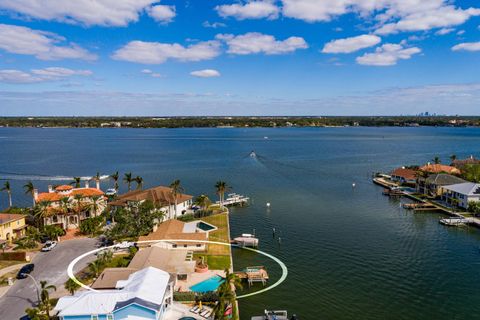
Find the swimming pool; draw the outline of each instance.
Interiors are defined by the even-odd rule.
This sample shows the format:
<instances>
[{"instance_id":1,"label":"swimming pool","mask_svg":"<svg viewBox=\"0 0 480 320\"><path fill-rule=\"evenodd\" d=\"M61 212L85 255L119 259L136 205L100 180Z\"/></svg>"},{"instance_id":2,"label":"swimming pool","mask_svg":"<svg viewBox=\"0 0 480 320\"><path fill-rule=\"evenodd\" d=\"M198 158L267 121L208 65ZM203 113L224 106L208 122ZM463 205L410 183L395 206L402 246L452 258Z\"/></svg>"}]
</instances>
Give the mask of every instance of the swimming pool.
<instances>
[{"instance_id":1,"label":"swimming pool","mask_svg":"<svg viewBox=\"0 0 480 320\"><path fill-rule=\"evenodd\" d=\"M207 232L216 229L216 227L207 223L201 221L197 223L197 228L201 229L202 230Z\"/></svg>"},{"instance_id":2,"label":"swimming pool","mask_svg":"<svg viewBox=\"0 0 480 320\"><path fill-rule=\"evenodd\" d=\"M224 282L223 278L217 275L194 285L190 287L190 290L194 292L201 292L201 293L205 292L214 291Z\"/></svg>"}]
</instances>

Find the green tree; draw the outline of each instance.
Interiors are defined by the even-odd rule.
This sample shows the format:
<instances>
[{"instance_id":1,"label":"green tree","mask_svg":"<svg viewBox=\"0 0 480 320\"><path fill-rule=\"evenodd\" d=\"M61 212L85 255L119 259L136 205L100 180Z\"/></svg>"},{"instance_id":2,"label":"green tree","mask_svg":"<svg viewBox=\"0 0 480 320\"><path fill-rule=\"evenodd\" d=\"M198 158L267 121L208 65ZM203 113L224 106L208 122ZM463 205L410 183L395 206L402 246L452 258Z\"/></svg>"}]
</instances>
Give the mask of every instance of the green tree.
<instances>
[{"instance_id":1,"label":"green tree","mask_svg":"<svg viewBox=\"0 0 480 320\"><path fill-rule=\"evenodd\" d=\"M453 153L450 157L451 162L453 163L457 158L458 157L454 154Z\"/></svg>"},{"instance_id":2,"label":"green tree","mask_svg":"<svg viewBox=\"0 0 480 320\"><path fill-rule=\"evenodd\" d=\"M224 315L226 308L230 306L234 309L236 305L236 296L235 292L237 288L242 288L241 280L236 274L229 272L231 271L227 268L225 272L224 282L219 286L217 290L218 296L218 302L215 306L213 311L216 319L225 319ZM232 312L234 320L236 318L236 312Z\"/></svg>"},{"instance_id":3,"label":"green tree","mask_svg":"<svg viewBox=\"0 0 480 320\"><path fill-rule=\"evenodd\" d=\"M90 197L91 201L89 207L93 212L94 214L94 216L96 216L100 208L100 203L102 199L102 197L97 195Z\"/></svg>"},{"instance_id":4,"label":"green tree","mask_svg":"<svg viewBox=\"0 0 480 320\"><path fill-rule=\"evenodd\" d=\"M466 164L462 169L462 178L468 181L474 182L476 183L480 183L480 164Z\"/></svg>"},{"instance_id":5,"label":"green tree","mask_svg":"<svg viewBox=\"0 0 480 320\"><path fill-rule=\"evenodd\" d=\"M131 189L131 183L132 183L134 179L133 180L132 174L130 171L129 173L125 173L124 176L123 180L126 184L127 182L128 191L132 190Z\"/></svg>"},{"instance_id":6,"label":"green tree","mask_svg":"<svg viewBox=\"0 0 480 320\"><path fill-rule=\"evenodd\" d=\"M436 155L432 161L435 163L433 164L440 164L441 162L440 158L437 156Z\"/></svg>"},{"instance_id":7,"label":"green tree","mask_svg":"<svg viewBox=\"0 0 480 320\"><path fill-rule=\"evenodd\" d=\"M47 225L43 227L42 233L50 239L54 240L58 239L58 237L65 235L65 230L64 230L60 227L57 225Z\"/></svg>"},{"instance_id":8,"label":"green tree","mask_svg":"<svg viewBox=\"0 0 480 320\"><path fill-rule=\"evenodd\" d=\"M40 290L41 306L43 310L50 320L50 316L49 316L51 308L50 296L49 293L51 290L56 291L56 287L54 285L50 285L47 281L40 281Z\"/></svg>"},{"instance_id":9,"label":"green tree","mask_svg":"<svg viewBox=\"0 0 480 320\"><path fill-rule=\"evenodd\" d=\"M114 189L118 191L119 187L118 181L119 179L119 172L117 171L115 172L114 173L110 175L110 177L114 182Z\"/></svg>"},{"instance_id":10,"label":"green tree","mask_svg":"<svg viewBox=\"0 0 480 320\"><path fill-rule=\"evenodd\" d=\"M7 192L8 196L9 208L12 207L12 201L11 186L9 181L6 181L4 184L4 186L0 191L4 191Z\"/></svg>"},{"instance_id":11,"label":"green tree","mask_svg":"<svg viewBox=\"0 0 480 320\"><path fill-rule=\"evenodd\" d=\"M37 226L42 226L44 223L44 219L48 216L51 203L48 201L42 201L35 205L33 209L33 215Z\"/></svg>"},{"instance_id":12,"label":"green tree","mask_svg":"<svg viewBox=\"0 0 480 320\"><path fill-rule=\"evenodd\" d=\"M49 318L50 317L43 313L43 311L37 308L27 308L25 311L30 320L48 320Z\"/></svg>"},{"instance_id":13,"label":"green tree","mask_svg":"<svg viewBox=\"0 0 480 320\"><path fill-rule=\"evenodd\" d=\"M208 196L206 195L199 195L195 200L194 204L199 206L201 209L201 211L205 213L208 209L211 204L211 202Z\"/></svg>"},{"instance_id":14,"label":"green tree","mask_svg":"<svg viewBox=\"0 0 480 320\"><path fill-rule=\"evenodd\" d=\"M70 184L70 185L74 185L76 189L77 188L80 188L81 186L81 177L73 177L74 182L73 180Z\"/></svg>"},{"instance_id":15,"label":"green tree","mask_svg":"<svg viewBox=\"0 0 480 320\"><path fill-rule=\"evenodd\" d=\"M216 192L219 196L220 206L222 210L224 208L223 205L225 193L226 192L229 190L231 190L231 187L227 185L228 184L224 181L217 181L216 185L215 183Z\"/></svg>"},{"instance_id":16,"label":"green tree","mask_svg":"<svg viewBox=\"0 0 480 320\"><path fill-rule=\"evenodd\" d=\"M80 287L80 285L76 282L70 278L65 282L64 287L71 295L75 295L74 294Z\"/></svg>"},{"instance_id":17,"label":"green tree","mask_svg":"<svg viewBox=\"0 0 480 320\"><path fill-rule=\"evenodd\" d=\"M92 273L95 278L99 278L98 277L101 273L104 265L103 264L100 260L97 259L89 263L88 266L89 271Z\"/></svg>"},{"instance_id":18,"label":"green tree","mask_svg":"<svg viewBox=\"0 0 480 320\"><path fill-rule=\"evenodd\" d=\"M171 193L174 199L174 209L175 211L174 216L176 219L177 213L178 198L184 190L181 184L180 180L176 179L178 180L174 180L170 185L171 191Z\"/></svg>"},{"instance_id":19,"label":"green tree","mask_svg":"<svg viewBox=\"0 0 480 320\"><path fill-rule=\"evenodd\" d=\"M25 190L25 194L30 194L32 197L33 202L33 206L35 206L35 188L32 181L29 181L28 183L23 186L24 190Z\"/></svg>"},{"instance_id":20,"label":"green tree","mask_svg":"<svg viewBox=\"0 0 480 320\"><path fill-rule=\"evenodd\" d=\"M142 189L143 187L143 178L139 176L138 175L135 179L135 181L137 184L137 190Z\"/></svg>"},{"instance_id":21,"label":"green tree","mask_svg":"<svg viewBox=\"0 0 480 320\"><path fill-rule=\"evenodd\" d=\"M99 216L97 217L92 217L85 219L82 221L80 223L79 229L82 234L93 236L101 231L102 226L104 221L103 217Z\"/></svg>"}]
</instances>

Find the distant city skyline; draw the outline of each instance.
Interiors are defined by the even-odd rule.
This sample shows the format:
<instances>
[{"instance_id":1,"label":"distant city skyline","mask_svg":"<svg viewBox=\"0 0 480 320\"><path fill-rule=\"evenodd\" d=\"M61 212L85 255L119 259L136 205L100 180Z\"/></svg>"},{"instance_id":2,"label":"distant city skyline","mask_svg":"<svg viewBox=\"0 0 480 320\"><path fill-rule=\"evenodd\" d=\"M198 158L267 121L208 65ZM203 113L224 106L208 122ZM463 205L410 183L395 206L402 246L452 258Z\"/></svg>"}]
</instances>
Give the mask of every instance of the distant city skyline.
<instances>
[{"instance_id":1,"label":"distant city skyline","mask_svg":"<svg viewBox=\"0 0 480 320\"><path fill-rule=\"evenodd\" d=\"M262 0L252 1L220 0L216 1L88 0L0 0L0 116L170 116L355 115L417 115L421 113L453 115L480 115L480 5L477 1L417 0Z\"/></svg>"}]
</instances>

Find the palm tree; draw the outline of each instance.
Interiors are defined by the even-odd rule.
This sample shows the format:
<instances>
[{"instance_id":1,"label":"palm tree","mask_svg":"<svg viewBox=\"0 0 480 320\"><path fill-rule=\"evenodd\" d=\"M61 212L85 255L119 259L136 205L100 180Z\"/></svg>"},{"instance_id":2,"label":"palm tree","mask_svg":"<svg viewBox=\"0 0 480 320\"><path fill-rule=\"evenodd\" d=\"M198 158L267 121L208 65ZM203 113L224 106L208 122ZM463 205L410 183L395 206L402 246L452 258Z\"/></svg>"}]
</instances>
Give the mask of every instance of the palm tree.
<instances>
[{"instance_id":1,"label":"palm tree","mask_svg":"<svg viewBox=\"0 0 480 320\"><path fill-rule=\"evenodd\" d=\"M24 190L25 190L25 194L31 194L33 201L33 206L35 206L35 188L32 182L33 181L29 181L28 183L23 186Z\"/></svg>"},{"instance_id":2,"label":"palm tree","mask_svg":"<svg viewBox=\"0 0 480 320\"><path fill-rule=\"evenodd\" d=\"M235 305L236 296L235 292L237 288L242 288L241 280L236 274L229 272L231 271L227 268L225 272L224 282L219 286L217 290L218 296L218 302L215 306L213 311L215 315L215 319L224 319L225 309L229 306L234 307ZM237 313L233 313L234 315Z\"/></svg>"},{"instance_id":3,"label":"palm tree","mask_svg":"<svg viewBox=\"0 0 480 320\"><path fill-rule=\"evenodd\" d=\"M49 210L51 203L48 201L42 201L35 205L35 207L33 209L34 216L35 220L40 221L41 221L41 223L37 223L37 226L43 225L44 219L48 216Z\"/></svg>"},{"instance_id":4,"label":"palm tree","mask_svg":"<svg viewBox=\"0 0 480 320\"><path fill-rule=\"evenodd\" d=\"M93 210L94 214L94 216L96 216L98 211L100 207L100 203L101 196L96 195L91 197L90 209Z\"/></svg>"},{"instance_id":5,"label":"palm tree","mask_svg":"<svg viewBox=\"0 0 480 320\"><path fill-rule=\"evenodd\" d=\"M203 211L206 211L210 205L211 204L211 200L209 199L207 195L201 195L196 198L195 203L196 205L200 206Z\"/></svg>"},{"instance_id":6,"label":"palm tree","mask_svg":"<svg viewBox=\"0 0 480 320\"><path fill-rule=\"evenodd\" d=\"M454 154L453 153L450 157L451 162L453 163L457 158L458 157Z\"/></svg>"},{"instance_id":7,"label":"palm tree","mask_svg":"<svg viewBox=\"0 0 480 320\"><path fill-rule=\"evenodd\" d=\"M40 281L40 292L41 304L46 314L49 318L50 308L50 302L49 291L52 290L56 291L56 287L53 285L49 285L47 281Z\"/></svg>"},{"instance_id":8,"label":"palm tree","mask_svg":"<svg viewBox=\"0 0 480 320\"><path fill-rule=\"evenodd\" d=\"M111 175L110 174L110 178L114 181L114 189L118 191L119 185L118 186L119 172L117 171Z\"/></svg>"},{"instance_id":9,"label":"palm tree","mask_svg":"<svg viewBox=\"0 0 480 320\"><path fill-rule=\"evenodd\" d=\"M433 164L440 164L441 162L440 158L437 156L436 155L432 161L435 163Z\"/></svg>"},{"instance_id":10,"label":"palm tree","mask_svg":"<svg viewBox=\"0 0 480 320\"><path fill-rule=\"evenodd\" d=\"M93 274L95 278L98 278L102 270L103 264L100 260L96 260L91 262L88 264L89 271Z\"/></svg>"},{"instance_id":11,"label":"palm tree","mask_svg":"<svg viewBox=\"0 0 480 320\"><path fill-rule=\"evenodd\" d=\"M126 184L127 182L128 190L129 192L131 189L131 184L133 181L132 174L130 171L129 173L125 173L123 180Z\"/></svg>"},{"instance_id":12,"label":"palm tree","mask_svg":"<svg viewBox=\"0 0 480 320\"><path fill-rule=\"evenodd\" d=\"M72 295L80 288L80 285L76 282L70 278L65 284L64 286L67 291Z\"/></svg>"},{"instance_id":13,"label":"palm tree","mask_svg":"<svg viewBox=\"0 0 480 320\"><path fill-rule=\"evenodd\" d=\"M79 194L75 194L73 198L74 200L74 201L71 205L71 209L76 213L77 217L77 222L78 226L80 226L81 214L84 210L85 208L83 204L83 195Z\"/></svg>"},{"instance_id":14,"label":"palm tree","mask_svg":"<svg viewBox=\"0 0 480 320\"><path fill-rule=\"evenodd\" d=\"M184 190L181 184L180 180L176 179L178 180L174 180L170 185L171 191L171 193L174 198L174 209L175 211L174 216L176 219L177 213L178 197Z\"/></svg>"},{"instance_id":15,"label":"palm tree","mask_svg":"<svg viewBox=\"0 0 480 320\"><path fill-rule=\"evenodd\" d=\"M70 184L70 185L74 185L76 187L74 188L79 188L81 187L80 183L81 185L81 177L73 177L74 182L73 180Z\"/></svg>"},{"instance_id":16,"label":"palm tree","mask_svg":"<svg viewBox=\"0 0 480 320\"><path fill-rule=\"evenodd\" d=\"M231 189L231 187L227 185L227 183L223 181L217 181L217 182L215 185L216 191L219 197L221 210L222 208L223 210L223 205L225 192L226 192Z\"/></svg>"},{"instance_id":17,"label":"palm tree","mask_svg":"<svg viewBox=\"0 0 480 320\"><path fill-rule=\"evenodd\" d=\"M101 181L101 177L99 172L97 172L96 175L91 178L91 179L97 183L99 183Z\"/></svg>"},{"instance_id":18,"label":"palm tree","mask_svg":"<svg viewBox=\"0 0 480 320\"><path fill-rule=\"evenodd\" d=\"M9 181L6 181L4 184L4 186L0 191L6 191L8 195L9 204L9 208L12 207L12 202L11 187Z\"/></svg>"},{"instance_id":19,"label":"palm tree","mask_svg":"<svg viewBox=\"0 0 480 320\"><path fill-rule=\"evenodd\" d=\"M142 189L143 187L143 178L139 176L138 175L135 179L135 181L137 184L137 189Z\"/></svg>"}]
</instances>

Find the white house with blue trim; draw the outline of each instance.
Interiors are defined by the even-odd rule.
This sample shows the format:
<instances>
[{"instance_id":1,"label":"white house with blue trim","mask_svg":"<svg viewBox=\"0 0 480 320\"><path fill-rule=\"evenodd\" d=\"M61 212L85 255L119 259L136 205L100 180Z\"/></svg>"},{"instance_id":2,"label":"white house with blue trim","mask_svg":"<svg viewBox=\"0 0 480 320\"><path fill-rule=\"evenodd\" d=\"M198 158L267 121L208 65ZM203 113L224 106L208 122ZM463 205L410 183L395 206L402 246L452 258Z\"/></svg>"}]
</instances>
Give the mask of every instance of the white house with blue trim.
<instances>
[{"instance_id":1,"label":"white house with blue trim","mask_svg":"<svg viewBox=\"0 0 480 320\"><path fill-rule=\"evenodd\" d=\"M173 293L174 283L170 279L169 273L153 267L148 267L130 275L128 279L118 281L115 290L84 291L76 293L74 296L68 296L60 298L54 310L58 311L58 315L61 320L162 320L166 312L173 302Z\"/></svg>"}]
</instances>

